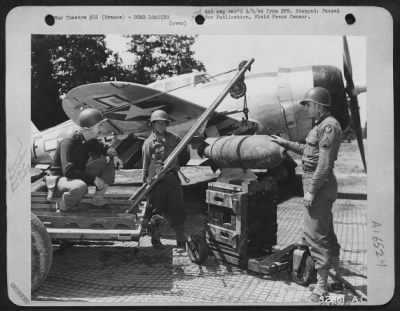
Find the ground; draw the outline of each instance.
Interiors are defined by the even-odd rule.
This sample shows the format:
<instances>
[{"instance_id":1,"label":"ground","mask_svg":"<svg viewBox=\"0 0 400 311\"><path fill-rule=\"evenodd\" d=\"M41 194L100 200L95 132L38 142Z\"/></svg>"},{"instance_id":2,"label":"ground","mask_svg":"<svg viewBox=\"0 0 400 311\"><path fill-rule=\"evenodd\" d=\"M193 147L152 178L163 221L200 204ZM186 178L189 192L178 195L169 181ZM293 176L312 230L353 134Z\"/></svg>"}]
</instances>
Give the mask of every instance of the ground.
<instances>
[{"instance_id":1,"label":"ground","mask_svg":"<svg viewBox=\"0 0 400 311\"><path fill-rule=\"evenodd\" d=\"M53 266L47 279L39 290L32 296L32 300L37 302L50 301L86 302L106 304L111 303L122 303L130 305L154 304L159 305L183 305L238 304L265 305L273 303L300 304L310 293L309 288L298 285L290 280L286 272L271 276L258 275L249 271L219 262L212 255L200 266L191 262L185 252L181 253L176 250L173 232L166 226L163 231L162 242L167 246L162 249L151 248L149 237L142 237L139 245L134 242L122 242L84 243L66 248L55 246ZM366 244L367 206L367 175L363 172L361 160L356 142L342 144L335 170L339 185L339 196L333 211L335 230L342 248L340 258L344 277L358 289L367 294L367 257ZM207 181L217 176L208 168L183 168L184 172L192 181L184 187L187 210L186 234L202 232L206 218L205 214L204 191ZM278 205L278 249L298 241L302 231L302 198L294 197ZM133 193L140 182L140 171L124 171L118 175L117 184L129 184L124 190L128 193ZM333 298L344 298L343 303L350 303L355 295L347 289L342 292L332 294ZM117 187L110 190L117 191Z\"/></svg>"}]
</instances>

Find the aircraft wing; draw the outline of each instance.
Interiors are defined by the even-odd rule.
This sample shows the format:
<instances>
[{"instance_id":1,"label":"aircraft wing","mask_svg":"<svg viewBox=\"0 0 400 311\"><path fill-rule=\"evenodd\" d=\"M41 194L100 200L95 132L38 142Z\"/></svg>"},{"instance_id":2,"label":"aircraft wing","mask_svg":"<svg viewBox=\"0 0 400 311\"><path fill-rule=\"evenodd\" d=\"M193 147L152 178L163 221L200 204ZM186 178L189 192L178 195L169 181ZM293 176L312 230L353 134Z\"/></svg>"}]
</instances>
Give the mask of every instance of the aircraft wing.
<instances>
[{"instance_id":1,"label":"aircraft wing","mask_svg":"<svg viewBox=\"0 0 400 311\"><path fill-rule=\"evenodd\" d=\"M104 134L120 134L133 133L138 136L145 135L150 130L149 125L149 119L151 114L154 110L161 109L167 112L171 118L170 129L179 135L186 133L188 129L192 127L200 115L204 112L205 108L191 102L167 93L163 93L152 88L142 85L133 83L112 81L113 82L106 82L83 85L73 89L65 96L62 103L64 111L67 115L74 123L78 124L78 117L81 109L91 107L100 110L109 121L105 127L106 130Z\"/></svg>"}]
</instances>

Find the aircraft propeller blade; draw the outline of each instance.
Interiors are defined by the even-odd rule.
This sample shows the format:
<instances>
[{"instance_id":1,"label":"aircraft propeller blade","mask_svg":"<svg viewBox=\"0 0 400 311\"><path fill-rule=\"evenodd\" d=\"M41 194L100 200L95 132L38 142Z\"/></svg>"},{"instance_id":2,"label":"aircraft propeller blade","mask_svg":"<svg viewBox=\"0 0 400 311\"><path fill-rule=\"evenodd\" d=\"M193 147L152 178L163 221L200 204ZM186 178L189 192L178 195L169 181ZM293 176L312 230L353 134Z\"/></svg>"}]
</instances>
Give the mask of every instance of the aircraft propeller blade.
<instances>
[{"instance_id":1,"label":"aircraft propeller blade","mask_svg":"<svg viewBox=\"0 0 400 311\"><path fill-rule=\"evenodd\" d=\"M343 36L343 69L344 75L346 82L346 91L350 99L350 108L352 120L353 129L356 135L358 145L364 168L365 172L367 171L363 141L362 137L361 122L360 117L359 106L357 96L358 92L356 92L353 80L352 73L352 67L348 45L346 36Z\"/></svg>"},{"instance_id":2,"label":"aircraft propeller blade","mask_svg":"<svg viewBox=\"0 0 400 311\"><path fill-rule=\"evenodd\" d=\"M357 96L352 96L350 100L350 109L352 117L353 123L353 129L355 132L359 149L361 156L365 172L367 171L363 141L362 136L361 124L360 117L358 101Z\"/></svg>"}]
</instances>

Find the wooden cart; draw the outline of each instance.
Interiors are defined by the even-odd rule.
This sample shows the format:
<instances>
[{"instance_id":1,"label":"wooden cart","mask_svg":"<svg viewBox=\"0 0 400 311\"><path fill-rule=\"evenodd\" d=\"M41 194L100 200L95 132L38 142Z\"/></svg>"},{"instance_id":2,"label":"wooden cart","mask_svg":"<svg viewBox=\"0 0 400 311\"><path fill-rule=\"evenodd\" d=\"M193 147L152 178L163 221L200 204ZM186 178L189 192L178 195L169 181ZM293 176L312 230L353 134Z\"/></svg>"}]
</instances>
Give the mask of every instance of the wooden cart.
<instances>
[{"instance_id":1,"label":"wooden cart","mask_svg":"<svg viewBox=\"0 0 400 311\"><path fill-rule=\"evenodd\" d=\"M132 206L132 201L129 201L129 195L108 194L105 197L107 204L102 207L96 207L91 204L92 195L88 194L83 198L79 205L78 211L62 212L57 209L56 200L47 200L47 192L31 192L31 206L32 218L31 222L32 238L32 292L38 289L46 278L50 270L52 261L52 243L59 243L90 240L115 241L136 241L140 248L140 237L148 233L143 227L143 219L146 207L146 203L142 202L128 213L125 211Z\"/></svg>"}]
</instances>

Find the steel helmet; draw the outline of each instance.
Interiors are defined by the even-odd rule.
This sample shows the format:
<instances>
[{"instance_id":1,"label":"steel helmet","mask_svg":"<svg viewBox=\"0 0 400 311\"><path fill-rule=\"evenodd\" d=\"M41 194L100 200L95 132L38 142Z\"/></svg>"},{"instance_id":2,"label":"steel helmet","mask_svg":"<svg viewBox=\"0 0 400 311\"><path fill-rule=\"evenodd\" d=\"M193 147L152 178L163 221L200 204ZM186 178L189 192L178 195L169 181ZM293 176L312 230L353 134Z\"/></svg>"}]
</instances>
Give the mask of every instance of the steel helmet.
<instances>
[{"instance_id":1,"label":"steel helmet","mask_svg":"<svg viewBox=\"0 0 400 311\"><path fill-rule=\"evenodd\" d=\"M330 107L331 105L331 98L329 93L328 90L322 87L314 87L306 92L302 101L300 101L300 104L305 105L307 101L308 102L312 102L323 106Z\"/></svg>"},{"instance_id":2,"label":"steel helmet","mask_svg":"<svg viewBox=\"0 0 400 311\"><path fill-rule=\"evenodd\" d=\"M88 108L81 111L78 119L80 127L83 127L90 128L100 122L104 120L104 118L100 111L96 109L92 108Z\"/></svg>"},{"instance_id":3,"label":"steel helmet","mask_svg":"<svg viewBox=\"0 0 400 311\"><path fill-rule=\"evenodd\" d=\"M170 122L170 120L167 113L165 111L161 110L156 110L151 114L150 121L151 123L155 121L165 121Z\"/></svg>"}]
</instances>

